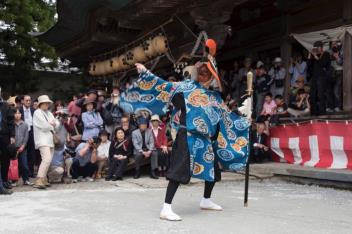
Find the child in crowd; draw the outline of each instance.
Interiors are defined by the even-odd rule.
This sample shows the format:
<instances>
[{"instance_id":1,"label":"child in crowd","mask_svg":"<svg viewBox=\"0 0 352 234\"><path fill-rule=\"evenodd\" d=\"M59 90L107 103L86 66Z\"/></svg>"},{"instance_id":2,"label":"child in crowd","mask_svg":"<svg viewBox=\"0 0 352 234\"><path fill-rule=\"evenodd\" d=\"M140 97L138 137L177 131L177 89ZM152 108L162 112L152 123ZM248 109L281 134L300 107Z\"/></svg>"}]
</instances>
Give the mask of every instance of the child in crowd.
<instances>
[{"instance_id":1,"label":"child in crowd","mask_svg":"<svg viewBox=\"0 0 352 234\"><path fill-rule=\"evenodd\" d=\"M276 108L276 113L271 117L271 121L270 122L274 125L275 125L279 124L280 120L281 117L285 117L289 116L288 112L287 111L287 104L286 104L282 95L276 95L275 98L275 103L277 107Z\"/></svg>"},{"instance_id":2,"label":"child in crowd","mask_svg":"<svg viewBox=\"0 0 352 234\"><path fill-rule=\"evenodd\" d=\"M272 97L272 95L271 93L267 93L265 96L265 100L263 106L263 108L260 115L263 116L269 117L275 114L277 106L275 102Z\"/></svg>"},{"instance_id":3,"label":"child in crowd","mask_svg":"<svg viewBox=\"0 0 352 234\"><path fill-rule=\"evenodd\" d=\"M23 184L26 185L33 185L29 180L29 170L27 156L27 152L26 148L29 134L28 127L28 125L22 120L22 116L19 108L15 108L14 118L15 124L15 143L17 148L17 152L19 165L19 171L21 176L23 180Z\"/></svg>"},{"instance_id":4,"label":"child in crowd","mask_svg":"<svg viewBox=\"0 0 352 234\"><path fill-rule=\"evenodd\" d=\"M103 170L106 166L109 155L109 150L111 142L108 139L108 133L106 130L102 130L99 135L101 142L97 150L97 160L98 170L96 174L96 179L101 179Z\"/></svg>"},{"instance_id":5,"label":"child in crowd","mask_svg":"<svg viewBox=\"0 0 352 234\"><path fill-rule=\"evenodd\" d=\"M310 114L310 111L311 107L309 101L309 95L306 93L304 89L299 89L296 96L291 98L291 101L288 110L287 110L289 114L295 117L306 116Z\"/></svg>"}]
</instances>

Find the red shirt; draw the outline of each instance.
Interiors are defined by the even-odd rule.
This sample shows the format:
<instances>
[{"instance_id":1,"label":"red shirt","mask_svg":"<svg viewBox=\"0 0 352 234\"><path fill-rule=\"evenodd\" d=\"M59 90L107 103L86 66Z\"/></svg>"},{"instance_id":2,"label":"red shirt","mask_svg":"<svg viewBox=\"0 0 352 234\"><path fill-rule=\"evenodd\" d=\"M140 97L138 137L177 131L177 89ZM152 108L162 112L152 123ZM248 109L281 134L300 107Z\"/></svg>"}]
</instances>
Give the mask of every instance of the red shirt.
<instances>
[{"instance_id":1,"label":"red shirt","mask_svg":"<svg viewBox=\"0 0 352 234\"><path fill-rule=\"evenodd\" d=\"M152 127L154 139L155 144L155 148L160 149L162 145L163 146L167 146L167 140L165 128L158 127L160 128L158 128L157 137L155 133L154 135L154 130Z\"/></svg>"}]
</instances>

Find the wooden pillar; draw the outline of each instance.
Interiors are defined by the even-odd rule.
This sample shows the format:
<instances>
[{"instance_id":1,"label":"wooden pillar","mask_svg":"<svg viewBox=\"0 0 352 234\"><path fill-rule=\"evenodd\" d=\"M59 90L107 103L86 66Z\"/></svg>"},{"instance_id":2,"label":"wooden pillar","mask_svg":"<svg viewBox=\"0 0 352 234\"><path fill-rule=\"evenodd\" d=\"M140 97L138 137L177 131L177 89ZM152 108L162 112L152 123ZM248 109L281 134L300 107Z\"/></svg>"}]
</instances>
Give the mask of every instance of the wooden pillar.
<instances>
[{"instance_id":1,"label":"wooden pillar","mask_svg":"<svg viewBox=\"0 0 352 234\"><path fill-rule=\"evenodd\" d=\"M346 33L344 38L343 45L344 56L343 73L343 109L346 111L352 111L352 36L348 33Z\"/></svg>"},{"instance_id":2,"label":"wooden pillar","mask_svg":"<svg viewBox=\"0 0 352 234\"><path fill-rule=\"evenodd\" d=\"M352 110L352 36L348 33L346 33L344 37L343 46L344 55L343 74L343 110L351 112ZM349 0L343 0L343 12L342 12L344 24L348 24L347 25L352 23L352 2Z\"/></svg>"},{"instance_id":3,"label":"wooden pillar","mask_svg":"<svg viewBox=\"0 0 352 234\"><path fill-rule=\"evenodd\" d=\"M283 65L286 70L285 89L284 97L286 102L287 104L289 99L290 83L290 76L288 71L289 69L289 61L292 56L292 45L290 40L289 37L286 37L282 42L280 47L280 51L281 57L283 61Z\"/></svg>"}]
</instances>

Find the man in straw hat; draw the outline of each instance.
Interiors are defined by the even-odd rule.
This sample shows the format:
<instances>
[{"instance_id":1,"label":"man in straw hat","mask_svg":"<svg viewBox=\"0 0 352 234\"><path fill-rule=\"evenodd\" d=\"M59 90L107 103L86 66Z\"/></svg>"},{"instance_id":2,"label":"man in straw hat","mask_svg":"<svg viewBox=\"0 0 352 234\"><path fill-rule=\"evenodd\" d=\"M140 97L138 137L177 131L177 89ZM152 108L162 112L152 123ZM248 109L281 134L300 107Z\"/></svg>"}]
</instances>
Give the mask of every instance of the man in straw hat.
<instances>
[{"instance_id":1,"label":"man in straw hat","mask_svg":"<svg viewBox=\"0 0 352 234\"><path fill-rule=\"evenodd\" d=\"M39 149L42 160L38 170L37 179L34 185L35 188L41 189L45 189L46 187L50 187L47 177L48 171L50 167L54 153L54 134L56 134L56 131L60 125L60 123L53 115L49 110L50 105L53 103L46 94L38 97L38 109L34 112L33 119L33 128L35 147L37 149Z\"/></svg>"},{"instance_id":2,"label":"man in straw hat","mask_svg":"<svg viewBox=\"0 0 352 234\"><path fill-rule=\"evenodd\" d=\"M193 68L197 70L196 75L193 79L188 79L182 82L168 82L154 75L141 64L136 64L140 77L135 86L125 92L121 97L120 106L126 111L133 112L142 109L147 110L151 113L162 115L166 113L169 104L173 103L174 109L172 117L173 128L177 130L177 134L170 157L169 167L166 176L169 181L163 207L160 214L161 219L172 221L180 221L181 217L172 211L171 204L179 185L189 183L192 176L205 181L204 195L200 204L200 209L221 211L222 207L212 202L210 198L215 183L221 179L219 163L226 169L238 170L246 165L248 148L249 121L232 113L225 105L220 93L223 88L218 77L215 62L216 42L210 39L206 43L208 54ZM217 90L212 88L215 83ZM176 113L179 118L175 121Z\"/></svg>"}]
</instances>

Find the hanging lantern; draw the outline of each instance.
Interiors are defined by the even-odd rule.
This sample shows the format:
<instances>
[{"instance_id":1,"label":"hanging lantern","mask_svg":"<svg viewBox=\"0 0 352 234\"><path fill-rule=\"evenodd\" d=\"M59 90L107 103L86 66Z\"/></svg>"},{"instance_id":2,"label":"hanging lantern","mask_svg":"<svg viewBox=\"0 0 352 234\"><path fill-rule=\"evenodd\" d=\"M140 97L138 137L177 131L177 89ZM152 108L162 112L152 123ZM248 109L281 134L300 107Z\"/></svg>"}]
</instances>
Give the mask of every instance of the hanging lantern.
<instances>
[{"instance_id":1,"label":"hanging lantern","mask_svg":"<svg viewBox=\"0 0 352 234\"><path fill-rule=\"evenodd\" d=\"M122 69L121 68L119 57L114 57L111 59L112 63L112 71L114 72L116 72Z\"/></svg>"},{"instance_id":2,"label":"hanging lantern","mask_svg":"<svg viewBox=\"0 0 352 234\"><path fill-rule=\"evenodd\" d=\"M152 46L156 54L160 55L166 53L168 50L167 38L164 36L161 35L154 37L152 41Z\"/></svg>"},{"instance_id":3,"label":"hanging lantern","mask_svg":"<svg viewBox=\"0 0 352 234\"><path fill-rule=\"evenodd\" d=\"M133 52L131 50L127 52L126 53L126 62L128 65L132 65L132 66L136 63Z\"/></svg>"},{"instance_id":4,"label":"hanging lantern","mask_svg":"<svg viewBox=\"0 0 352 234\"><path fill-rule=\"evenodd\" d=\"M95 75L103 75L105 71L104 65L103 62L97 62L95 65Z\"/></svg>"},{"instance_id":5,"label":"hanging lantern","mask_svg":"<svg viewBox=\"0 0 352 234\"><path fill-rule=\"evenodd\" d=\"M127 63L126 59L126 55L124 54L123 54L119 56L119 62L122 70L125 70L129 68L131 66Z\"/></svg>"},{"instance_id":6,"label":"hanging lantern","mask_svg":"<svg viewBox=\"0 0 352 234\"><path fill-rule=\"evenodd\" d=\"M113 73L113 63L112 59L107 60L103 61L104 71L104 75L108 74Z\"/></svg>"},{"instance_id":7,"label":"hanging lantern","mask_svg":"<svg viewBox=\"0 0 352 234\"><path fill-rule=\"evenodd\" d=\"M145 54L148 58L151 58L155 56L156 54L155 50L154 50L152 42L152 38L149 39L143 42L143 47Z\"/></svg>"},{"instance_id":8,"label":"hanging lantern","mask_svg":"<svg viewBox=\"0 0 352 234\"><path fill-rule=\"evenodd\" d=\"M139 46L135 47L132 51L132 52L134 56L135 61L138 62L144 62L148 60L148 58L142 46Z\"/></svg>"},{"instance_id":9,"label":"hanging lantern","mask_svg":"<svg viewBox=\"0 0 352 234\"><path fill-rule=\"evenodd\" d=\"M89 64L89 68L88 73L93 76L95 75L96 71L96 66L95 62L93 62Z\"/></svg>"}]
</instances>

